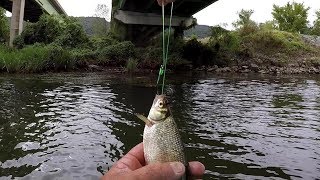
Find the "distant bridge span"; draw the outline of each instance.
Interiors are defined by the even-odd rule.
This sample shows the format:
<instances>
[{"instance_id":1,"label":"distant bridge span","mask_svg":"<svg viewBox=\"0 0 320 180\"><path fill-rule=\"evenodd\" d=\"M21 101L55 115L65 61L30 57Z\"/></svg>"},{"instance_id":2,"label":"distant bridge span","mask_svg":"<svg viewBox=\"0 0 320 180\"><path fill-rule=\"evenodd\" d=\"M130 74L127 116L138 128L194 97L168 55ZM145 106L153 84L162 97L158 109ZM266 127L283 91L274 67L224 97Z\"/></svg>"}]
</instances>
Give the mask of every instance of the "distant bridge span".
<instances>
[{"instance_id":1,"label":"distant bridge span","mask_svg":"<svg viewBox=\"0 0 320 180\"><path fill-rule=\"evenodd\" d=\"M24 20L32 22L36 22L43 13L54 14L62 14L66 15L66 13L57 0L0 0L0 6L9 11L12 13L11 23L10 30L10 45L12 46L13 41L16 36L22 32L23 28L23 22Z\"/></svg>"},{"instance_id":2,"label":"distant bridge span","mask_svg":"<svg viewBox=\"0 0 320 180\"><path fill-rule=\"evenodd\" d=\"M162 11L156 0L113 0L112 3L113 8L112 19L111 27L113 31L121 35L122 38L128 40L139 43L142 43L149 39L158 33L162 31ZM183 30L187 29L193 25L196 20L192 16L203 9L214 3L219 0L176 0L174 4L172 25L175 29L175 34L183 34ZM167 27L169 22L169 17L171 5L169 4L165 7L166 21Z\"/></svg>"}]
</instances>

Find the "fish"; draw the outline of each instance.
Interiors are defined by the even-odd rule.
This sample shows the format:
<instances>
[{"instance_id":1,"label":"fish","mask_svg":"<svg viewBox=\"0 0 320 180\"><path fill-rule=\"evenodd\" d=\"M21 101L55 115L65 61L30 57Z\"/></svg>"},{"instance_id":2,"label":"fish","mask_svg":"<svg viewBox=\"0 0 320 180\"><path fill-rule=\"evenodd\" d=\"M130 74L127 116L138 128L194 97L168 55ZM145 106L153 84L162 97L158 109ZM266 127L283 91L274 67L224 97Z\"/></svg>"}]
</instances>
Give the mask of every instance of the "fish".
<instances>
[{"instance_id":1,"label":"fish","mask_svg":"<svg viewBox=\"0 0 320 180\"><path fill-rule=\"evenodd\" d=\"M164 95L156 95L149 113L148 118L140 114L136 114L137 117L146 123L144 130L143 137L144 155L146 164L172 162L182 162L187 168L187 163L185 153L184 145L181 138L177 125L173 117L169 106L167 97Z\"/></svg>"}]
</instances>

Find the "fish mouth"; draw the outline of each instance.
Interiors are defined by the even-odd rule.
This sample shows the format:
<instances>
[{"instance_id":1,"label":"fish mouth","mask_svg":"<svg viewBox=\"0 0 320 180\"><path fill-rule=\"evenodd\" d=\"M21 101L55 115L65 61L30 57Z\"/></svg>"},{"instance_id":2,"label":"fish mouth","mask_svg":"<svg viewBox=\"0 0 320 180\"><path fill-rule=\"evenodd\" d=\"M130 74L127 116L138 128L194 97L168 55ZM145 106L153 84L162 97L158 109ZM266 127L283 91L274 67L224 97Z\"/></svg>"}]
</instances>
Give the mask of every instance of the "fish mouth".
<instances>
[{"instance_id":1,"label":"fish mouth","mask_svg":"<svg viewBox=\"0 0 320 180\"><path fill-rule=\"evenodd\" d=\"M150 120L155 121L153 122L158 122L162 121L168 117L168 109L166 108L161 108L157 107L159 108L154 108L149 115Z\"/></svg>"},{"instance_id":2,"label":"fish mouth","mask_svg":"<svg viewBox=\"0 0 320 180\"><path fill-rule=\"evenodd\" d=\"M157 108L157 111L161 113L165 113L165 115L168 111L168 109L166 108Z\"/></svg>"}]
</instances>

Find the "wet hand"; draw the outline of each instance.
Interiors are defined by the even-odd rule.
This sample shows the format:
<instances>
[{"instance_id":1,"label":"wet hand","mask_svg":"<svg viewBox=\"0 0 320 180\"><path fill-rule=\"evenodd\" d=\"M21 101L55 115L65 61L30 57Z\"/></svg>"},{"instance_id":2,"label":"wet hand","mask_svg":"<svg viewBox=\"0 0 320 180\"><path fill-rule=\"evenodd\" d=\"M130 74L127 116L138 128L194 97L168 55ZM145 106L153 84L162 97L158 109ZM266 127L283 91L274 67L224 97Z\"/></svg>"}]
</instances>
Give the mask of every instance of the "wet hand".
<instances>
[{"instance_id":1,"label":"wet hand","mask_svg":"<svg viewBox=\"0 0 320 180\"><path fill-rule=\"evenodd\" d=\"M145 162L143 148L143 144L141 143L135 147L131 150L112 167L102 178L102 180L146 180L150 179L157 180L177 180L181 178L185 172L185 167L182 163L178 162L166 163L158 163L145 166ZM199 162L190 162L188 171L192 178L200 178L204 175L205 168L203 164Z\"/></svg>"},{"instance_id":2,"label":"wet hand","mask_svg":"<svg viewBox=\"0 0 320 180\"><path fill-rule=\"evenodd\" d=\"M175 1L176 0L157 0L159 5L162 6L162 4L167 5L167 4Z\"/></svg>"}]
</instances>

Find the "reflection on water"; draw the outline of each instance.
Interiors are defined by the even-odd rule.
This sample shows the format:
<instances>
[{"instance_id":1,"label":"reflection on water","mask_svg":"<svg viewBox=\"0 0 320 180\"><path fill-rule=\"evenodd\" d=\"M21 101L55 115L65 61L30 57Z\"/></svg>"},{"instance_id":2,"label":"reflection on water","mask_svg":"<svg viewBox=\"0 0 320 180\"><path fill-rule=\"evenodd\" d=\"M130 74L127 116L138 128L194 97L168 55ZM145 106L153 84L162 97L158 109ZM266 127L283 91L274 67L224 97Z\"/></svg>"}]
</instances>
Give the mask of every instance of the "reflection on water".
<instances>
[{"instance_id":1,"label":"reflection on water","mask_svg":"<svg viewBox=\"0 0 320 180\"><path fill-rule=\"evenodd\" d=\"M193 76L176 77L170 81L169 90L173 113L186 144L188 160L198 160L204 163L207 169L205 179L220 178L255 179L272 178L288 179L292 178L315 179L320 177L320 81L315 77L296 78L254 77L239 78L231 77ZM16 77L0 77L0 178L7 179L21 177L28 179L96 179L126 152L142 140L143 125L133 114L134 112L147 113L154 97L154 89L149 85L155 79L146 77L122 78L96 74L87 74L83 75L71 75Z\"/></svg>"}]
</instances>

